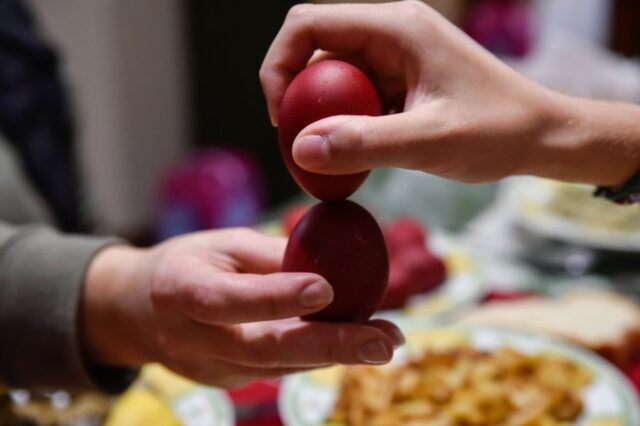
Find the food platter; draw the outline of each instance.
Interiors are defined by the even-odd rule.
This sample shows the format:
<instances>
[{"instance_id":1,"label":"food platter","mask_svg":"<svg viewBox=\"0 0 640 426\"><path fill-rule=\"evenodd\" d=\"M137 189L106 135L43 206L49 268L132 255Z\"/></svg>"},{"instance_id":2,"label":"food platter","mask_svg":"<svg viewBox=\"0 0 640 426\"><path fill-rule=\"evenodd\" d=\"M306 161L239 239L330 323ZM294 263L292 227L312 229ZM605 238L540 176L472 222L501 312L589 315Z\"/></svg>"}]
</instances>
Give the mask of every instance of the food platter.
<instances>
[{"instance_id":1,"label":"food platter","mask_svg":"<svg viewBox=\"0 0 640 426\"><path fill-rule=\"evenodd\" d=\"M628 426L640 424L639 404L633 389L627 380L618 370L596 355L566 343L536 335L495 328L432 328L421 322L408 321L400 325L407 337L407 344L405 348L396 352L393 363L400 363L411 354L428 349L452 347L465 345L486 351L493 351L506 347L528 354L550 353L570 360L588 369L592 375L592 381L581 393L584 409L576 424L580 426L596 426L603 425ZM279 407L285 426L309 426L322 424L332 411L337 397L339 384L345 367L333 368L289 376L284 380L279 397Z\"/></svg>"},{"instance_id":2,"label":"food platter","mask_svg":"<svg viewBox=\"0 0 640 426\"><path fill-rule=\"evenodd\" d=\"M550 180L528 177L520 177L511 179L503 183L500 194L501 203L511 214L516 225L534 235L575 245L604 250L624 252L640 252L640 210L635 206L620 206L603 199L594 198L591 194L594 186L563 183Z\"/></svg>"}]
</instances>

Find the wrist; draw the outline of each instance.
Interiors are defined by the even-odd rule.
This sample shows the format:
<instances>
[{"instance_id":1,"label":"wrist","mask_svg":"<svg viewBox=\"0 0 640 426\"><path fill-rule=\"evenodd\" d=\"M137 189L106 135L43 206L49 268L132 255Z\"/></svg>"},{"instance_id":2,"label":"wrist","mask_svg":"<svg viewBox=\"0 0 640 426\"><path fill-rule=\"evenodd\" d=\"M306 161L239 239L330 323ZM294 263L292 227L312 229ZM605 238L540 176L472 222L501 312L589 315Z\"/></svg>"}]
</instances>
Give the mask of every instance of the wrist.
<instances>
[{"instance_id":1,"label":"wrist","mask_svg":"<svg viewBox=\"0 0 640 426\"><path fill-rule=\"evenodd\" d=\"M544 105L546 117L546 128L530 150L526 163L525 174L567 181L609 186L618 186L622 184L640 169L640 131L635 130L640 119L640 109L636 106L583 99L548 91Z\"/></svg>"},{"instance_id":2,"label":"wrist","mask_svg":"<svg viewBox=\"0 0 640 426\"><path fill-rule=\"evenodd\" d=\"M116 366L137 367L152 359L151 346L147 344L143 321L144 313L147 308L144 286L144 259L146 251L123 245L106 247L96 254L87 269L80 316L86 356L93 363Z\"/></svg>"}]
</instances>

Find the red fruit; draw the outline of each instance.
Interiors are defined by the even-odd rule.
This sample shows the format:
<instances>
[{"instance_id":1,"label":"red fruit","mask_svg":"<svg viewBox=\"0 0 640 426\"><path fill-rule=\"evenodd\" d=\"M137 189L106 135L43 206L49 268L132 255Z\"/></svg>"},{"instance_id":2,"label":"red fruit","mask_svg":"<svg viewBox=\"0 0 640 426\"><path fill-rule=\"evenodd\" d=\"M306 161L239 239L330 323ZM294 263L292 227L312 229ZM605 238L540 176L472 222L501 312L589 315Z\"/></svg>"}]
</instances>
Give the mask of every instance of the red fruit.
<instances>
[{"instance_id":1,"label":"red fruit","mask_svg":"<svg viewBox=\"0 0 640 426\"><path fill-rule=\"evenodd\" d=\"M282 225L286 235L290 235L295 227L299 221L309 209L311 207L308 205L297 205L287 210L282 218Z\"/></svg>"},{"instance_id":2,"label":"red fruit","mask_svg":"<svg viewBox=\"0 0 640 426\"><path fill-rule=\"evenodd\" d=\"M417 220L409 218L402 218L393 221L385 226L384 232L390 253L402 250L408 247L426 246L426 232L424 226Z\"/></svg>"},{"instance_id":3,"label":"red fruit","mask_svg":"<svg viewBox=\"0 0 640 426\"><path fill-rule=\"evenodd\" d=\"M419 276L419 280L416 282L417 292L426 292L432 290L445 282L447 275L446 265L442 259L430 253L427 258L426 256L423 266L423 273Z\"/></svg>"},{"instance_id":4,"label":"red fruit","mask_svg":"<svg viewBox=\"0 0 640 426\"><path fill-rule=\"evenodd\" d=\"M404 270L406 270L409 276L413 279L418 279L431 272L431 265L430 261L433 255L429 253L425 246L414 246L412 247L408 247L394 254L393 256Z\"/></svg>"},{"instance_id":5,"label":"red fruit","mask_svg":"<svg viewBox=\"0 0 640 426\"><path fill-rule=\"evenodd\" d=\"M283 272L312 272L323 276L334 288L334 301L323 310L304 317L305 319L336 322L364 322L375 312L382 300L387 285L389 273L389 262L386 247L381 229L370 213L359 205L348 200L318 203L306 213L295 228L289 239L284 256Z\"/></svg>"},{"instance_id":6,"label":"red fruit","mask_svg":"<svg viewBox=\"0 0 640 426\"><path fill-rule=\"evenodd\" d=\"M336 115L365 115L376 116L382 113L380 101L374 87L363 72L349 63L335 60L325 60L309 66L299 73L288 86L281 103L279 125L279 140L281 152L287 167L298 184L311 195L325 201L343 199L354 193L367 177L368 172L336 176L323 175L305 171L294 162L292 154L292 145L299 132L308 125L323 118Z\"/></svg>"},{"instance_id":7,"label":"red fruit","mask_svg":"<svg viewBox=\"0 0 640 426\"><path fill-rule=\"evenodd\" d=\"M391 259L390 264L389 282L380 309L392 309L404 307L409 299L413 294L413 287L411 278L407 272L407 271L397 259Z\"/></svg>"},{"instance_id":8,"label":"red fruit","mask_svg":"<svg viewBox=\"0 0 640 426\"><path fill-rule=\"evenodd\" d=\"M444 282L446 278L446 268L444 262L438 257L429 252L424 246L415 246L406 248L393 256L394 262L397 258L397 263L407 274L410 280L414 294L421 293L431 290Z\"/></svg>"}]
</instances>

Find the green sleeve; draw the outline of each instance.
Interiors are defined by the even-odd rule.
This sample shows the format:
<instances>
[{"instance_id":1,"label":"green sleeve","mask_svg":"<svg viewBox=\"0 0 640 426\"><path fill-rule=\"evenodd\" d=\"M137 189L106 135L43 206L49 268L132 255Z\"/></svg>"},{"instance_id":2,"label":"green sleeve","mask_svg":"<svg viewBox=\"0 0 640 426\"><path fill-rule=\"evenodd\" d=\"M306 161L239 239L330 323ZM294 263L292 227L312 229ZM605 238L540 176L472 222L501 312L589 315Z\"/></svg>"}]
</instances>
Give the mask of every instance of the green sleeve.
<instances>
[{"instance_id":1,"label":"green sleeve","mask_svg":"<svg viewBox=\"0 0 640 426\"><path fill-rule=\"evenodd\" d=\"M28 388L101 389L108 392L122 391L132 380L131 370L88 365L83 355L79 317L80 304L85 274L92 257L102 248L108 245L118 243L117 239L62 235L50 229L38 226L14 227L0 223L0 383L16 388Z\"/></svg>"}]
</instances>

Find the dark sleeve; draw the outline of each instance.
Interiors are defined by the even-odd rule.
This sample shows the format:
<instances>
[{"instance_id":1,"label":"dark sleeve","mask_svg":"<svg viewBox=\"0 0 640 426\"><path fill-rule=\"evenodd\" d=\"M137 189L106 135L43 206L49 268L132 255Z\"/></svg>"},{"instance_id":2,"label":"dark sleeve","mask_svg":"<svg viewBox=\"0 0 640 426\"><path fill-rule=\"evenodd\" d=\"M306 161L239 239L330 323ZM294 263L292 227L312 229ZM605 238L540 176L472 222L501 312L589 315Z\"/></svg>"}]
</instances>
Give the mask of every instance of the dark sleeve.
<instances>
[{"instance_id":1,"label":"dark sleeve","mask_svg":"<svg viewBox=\"0 0 640 426\"><path fill-rule=\"evenodd\" d=\"M87 266L95 253L107 245L117 243L119 240L77 236L64 236L46 228L32 226L16 228L0 224L0 384L21 388L101 389L111 393L123 390L133 378L130 370L93 366L89 366L83 357L78 317L84 279Z\"/></svg>"},{"instance_id":2,"label":"dark sleeve","mask_svg":"<svg viewBox=\"0 0 640 426\"><path fill-rule=\"evenodd\" d=\"M53 50L40 35L36 24L20 0L0 0L0 131L18 153L23 167L33 186L47 203L55 218L58 226L65 232L85 232L87 227L85 215L81 212L81 193L74 153L74 134L68 97L60 76L58 59Z\"/></svg>"}]
</instances>

